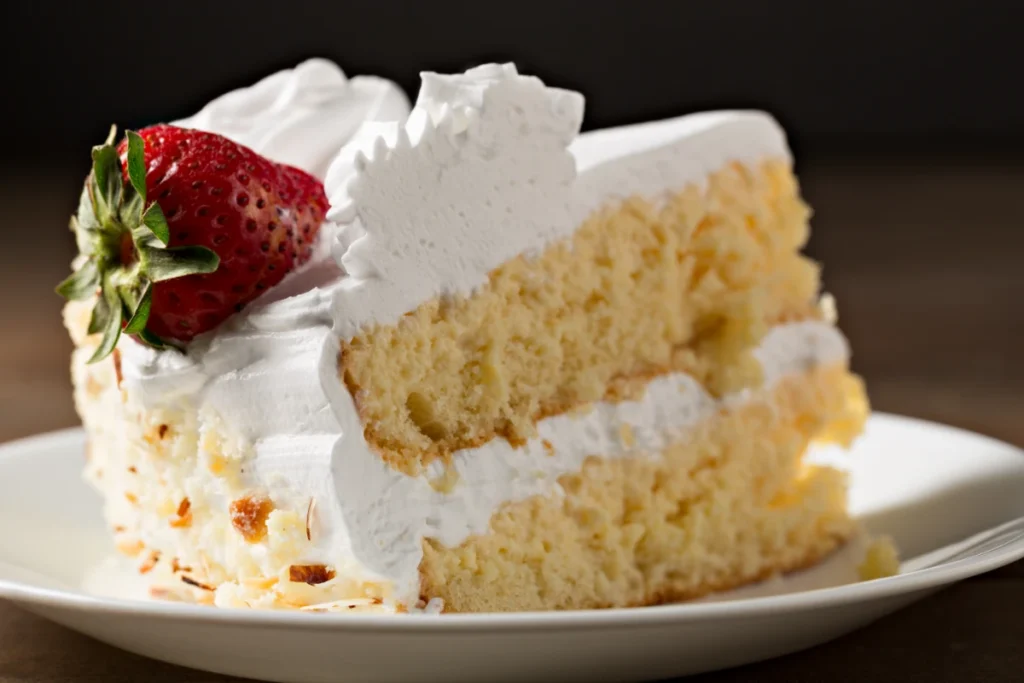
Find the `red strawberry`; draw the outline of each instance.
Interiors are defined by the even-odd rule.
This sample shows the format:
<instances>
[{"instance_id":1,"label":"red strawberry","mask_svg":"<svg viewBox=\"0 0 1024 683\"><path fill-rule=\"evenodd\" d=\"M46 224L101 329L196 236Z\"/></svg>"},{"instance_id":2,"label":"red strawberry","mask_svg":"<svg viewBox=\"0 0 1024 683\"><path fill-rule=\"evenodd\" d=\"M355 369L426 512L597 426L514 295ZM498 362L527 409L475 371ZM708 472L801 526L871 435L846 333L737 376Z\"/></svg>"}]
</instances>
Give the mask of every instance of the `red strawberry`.
<instances>
[{"instance_id":1,"label":"red strawberry","mask_svg":"<svg viewBox=\"0 0 1024 683\"><path fill-rule=\"evenodd\" d=\"M87 178L78 211L71 224L84 258L81 266L57 290L67 298L88 298L100 291L89 330L105 334L93 360L101 359L113 349L122 330L155 347L186 341L216 326L279 281L297 265L308 259L328 204L321 182L297 168L273 162L219 135L166 125L130 132L115 150L113 129L106 143L93 149L93 170Z\"/></svg>"}]
</instances>

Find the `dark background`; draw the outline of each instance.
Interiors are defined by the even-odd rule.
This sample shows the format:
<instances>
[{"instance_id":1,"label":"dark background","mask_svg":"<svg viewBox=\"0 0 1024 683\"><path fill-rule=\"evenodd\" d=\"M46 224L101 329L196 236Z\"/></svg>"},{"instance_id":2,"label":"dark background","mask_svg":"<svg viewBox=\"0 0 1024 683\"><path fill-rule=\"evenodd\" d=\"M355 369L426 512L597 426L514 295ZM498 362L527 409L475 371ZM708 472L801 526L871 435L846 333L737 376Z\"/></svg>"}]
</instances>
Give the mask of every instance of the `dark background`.
<instances>
[{"instance_id":1,"label":"dark background","mask_svg":"<svg viewBox=\"0 0 1024 683\"><path fill-rule=\"evenodd\" d=\"M88 166L89 148L103 139L110 125L138 126L188 115L216 95L313 56L331 57L350 75L375 74L395 79L414 98L420 70L457 71L484 61L510 60L553 85L578 89L588 97L584 127L590 129L720 107L758 107L774 113L789 132L805 197L815 210L809 253L824 263L824 284L839 300L840 325L852 341L855 369L865 376L874 408L965 426L1024 446L1024 48L1024 2L1000 1L649 1L362 2L277 0L189 2L7 2L0 11L2 83L0 142L0 201L4 242L0 249L0 441L75 424L67 367L70 348L52 287L67 274L73 246L66 225ZM1024 567L1019 565L963 584L861 633L813 651L709 680L930 680L1020 680L1024 619ZM0 683L63 680L215 681L118 653L0 604Z\"/></svg>"},{"instance_id":2,"label":"dark background","mask_svg":"<svg viewBox=\"0 0 1024 683\"><path fill-rule=\"evenodd\" d=\"M750 106L771 109L791 132L801 155L836 152L944 149L998 152L1024 144L1024 100L1021 96L1023 6L1012 0L859 1L781 0L659 0L506 0L502 2L265 0L193 2L107 0L103 2L5 4L3 54L7 126L4 153L11 158L67 164L85 158L88 146L102 140L113 121L123 128L189 115L213 96L314 55L334 59L350 74L373 74L391 78L415 95L419 70L458 71L482 61L507 60L553 84L580 90L588 97L585 127L602 127L715 107Z\"/></svg>"}]
</instances>

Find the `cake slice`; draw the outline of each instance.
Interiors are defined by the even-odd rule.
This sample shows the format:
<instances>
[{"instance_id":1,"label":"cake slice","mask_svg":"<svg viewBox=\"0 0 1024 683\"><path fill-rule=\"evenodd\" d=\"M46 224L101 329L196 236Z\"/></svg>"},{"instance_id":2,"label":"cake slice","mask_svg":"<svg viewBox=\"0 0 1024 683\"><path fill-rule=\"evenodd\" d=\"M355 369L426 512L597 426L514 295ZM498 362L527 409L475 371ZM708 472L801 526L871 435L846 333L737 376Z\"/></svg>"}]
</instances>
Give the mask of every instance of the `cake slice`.
<instances>
[{"instance_id":1,"label":"cake slice","mask_svg":"<svg viewBox=\"0 0 1024 683\"><path fill-rule=\"evenodd\" d=\"M89 476L101 493L119 548L135 556L161 592L224 606L405 611L431 606L454 612L579 609L647 605L696 597L816 563L857 531L847 512L843 473L805 461L808 446L823 441L850 444L869 412L862 384L848 369L848 347L820 293L818 267L800 253L810 230L783 131L761 112L715 112L580 135L584 98L517 73L514 66L490 64L451 77L427 72L409 117L357 107L342 117L315 116L324 133L299 125L290 103L259 110L253 130L287 130L276 147L226 118L196 116L193 125L252 146L253 152L324 176L330 208L308 261L215 328L173 348L156 349L123 334L110 355L88 364L101 340L87 332L92 300L69 303L64 316L77 346L73 362L76 401L90 440ZM337 153L324 174L317 140L330 140ZM235 101L257 101L258 86Z\"/></svg>"}]
</instances>

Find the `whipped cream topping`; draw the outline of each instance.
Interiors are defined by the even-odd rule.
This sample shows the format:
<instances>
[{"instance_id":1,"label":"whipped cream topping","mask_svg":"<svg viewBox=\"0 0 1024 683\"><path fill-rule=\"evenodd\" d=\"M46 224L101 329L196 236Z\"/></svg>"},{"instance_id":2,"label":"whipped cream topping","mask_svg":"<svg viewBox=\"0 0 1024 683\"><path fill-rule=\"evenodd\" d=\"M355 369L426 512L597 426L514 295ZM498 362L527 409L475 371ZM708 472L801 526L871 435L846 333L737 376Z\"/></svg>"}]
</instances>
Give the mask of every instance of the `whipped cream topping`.
<instances>
[{"instance_id":1,"label":"whipped cream topping","mask_svg":"<svg viewBox=\"0 0 1024 683\"><path fill-rule=\"evenodd\" d=\"M360 76L349 80L337 65L325 59L310 59L293 68L270 75L251 86L232 91L214 100L193 116L177 121L175 125L218 133L273 160L300 168L323 179L331 161L365 120L404 121L409 112L409 102L403 91L391 81L371 76Z\"/></svg>"},{"instance_id":2,"label":"whipped cream topping","mask_svg":"<svg viewBox=\"0 0 1024 683\"><path fill-rule=\"evenodd\" d=\"M368 106L357 96L349 108L322 91L351 92L356 79L346 85L319 59L216 101L191 120L194 126L235 137L260 153L317 172L327 148L341 147L325 178L333 209L321 231L319 256L218 329L196 339L185 354L153 351L121 338L124 388L147 405L189 405L200 416L214 414L252 446L254 457L245 474L251 487L267 490L277 506L305 510L311 496L317 500L315 528L306 561L333 564L340 571L395 583L401 602L415 602L422 538L434 537L451 546L486 528L491 515L502 504L540 493L558 493L557 476L578 469L586 456L619 457L656 449L714 411L718 405L688 375L670 375L653 381L640 401L597 405L588 415L552 417L539 423L540 436L516 450L500 439L454 455L459 484L446 494L429 486L438 471L412 478L389 468L367 445L353 399L340 381L337 363L339 343L370 323L388 324L430 298L469 293L486 282L487 272L518 253L532 253L571 235L578 222L600 204L636 193L653 199L702 179L731 161L789 157L784 136L770 116L754 112L723 112L579 135L584 103L579 94L544 86L537 78L520 76L512 65L486 65L457 76L423 74L423 88L407 121L380 121L398 109ZM846 358L842 334L824 323L782 326L770 334L759 351L769 382L804 368ZM631 448L620 442L618 424L630 424L637 441ZM556 457L548 457L543 438L554 444Z\"/></svg>"},{"instance_id":3,"label":"whipped cream topping","mask_svg":"<svg viewBox=\"0 0 1024 683\"><path fill-rule=\"evenodd\" d=\"M785 137L772 118L759 112L717 112L579 135L584 103L580 94L545 86L538 78L519 75L512 64L481 66L456 76L423 74L423 86L408 121L364 126L332 165L324 185L333 208L327 217L341 224L341 264L352 277L337 290L335 310L337 330L344 339L371 323L393 324L408 310L437 297L468 294L486 282L488 273L509 258L540 250L554 241L570 237L580 221L602 204L637 194L654 199L697 182L732 160L759 161L768 158L789 158Z\"/></svg>"}]
</instances>

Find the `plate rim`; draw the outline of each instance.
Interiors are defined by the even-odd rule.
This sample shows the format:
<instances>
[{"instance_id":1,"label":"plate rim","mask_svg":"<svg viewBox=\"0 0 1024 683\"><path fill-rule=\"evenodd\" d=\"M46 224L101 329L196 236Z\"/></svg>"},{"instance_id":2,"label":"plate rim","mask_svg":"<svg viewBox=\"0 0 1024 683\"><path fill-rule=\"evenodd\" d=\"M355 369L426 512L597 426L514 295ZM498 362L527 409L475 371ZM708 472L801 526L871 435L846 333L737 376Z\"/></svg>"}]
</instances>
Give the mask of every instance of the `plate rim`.
<instances>
[{"instance_id":1,"label":"plate rim","mask_svg":"<svg viewBox=\"0 0 1024 683\"><path fill-rule=\"evenodd\" d=\"M806 612L936 589L981 574L1024 558L1024 536L986 553L892 577L780 595L763 596L719 602L669 604L644 607L542 612L447 614L442 616L323 613L313 614L295 611L252 610L98 597L68 590L41 587L0 577L0 598L28 607L53 608L118 616L172 620L213 625L256 628L270 626L304 630L350 630L403 633L425 631L506 631L613 628L660 625L741 617L749 618L782 611ZM947 432L1019 453L1024 469L1024 448L983 434L947 424L875 410L870 417L871 421ZM69 427L0 443L0 470L6 460L16 458L24 449L54 447L56 443L82 438L84 430L80 427Z\"/></svg>"}]
</instances>

